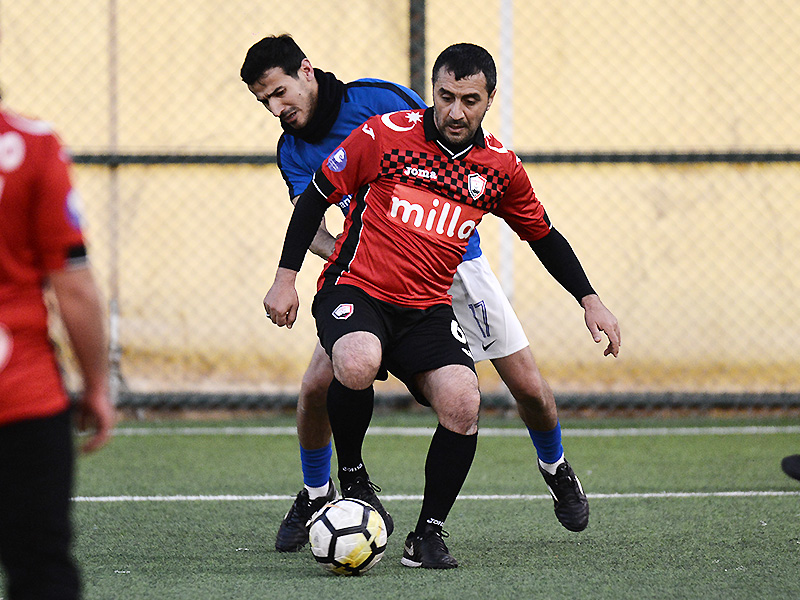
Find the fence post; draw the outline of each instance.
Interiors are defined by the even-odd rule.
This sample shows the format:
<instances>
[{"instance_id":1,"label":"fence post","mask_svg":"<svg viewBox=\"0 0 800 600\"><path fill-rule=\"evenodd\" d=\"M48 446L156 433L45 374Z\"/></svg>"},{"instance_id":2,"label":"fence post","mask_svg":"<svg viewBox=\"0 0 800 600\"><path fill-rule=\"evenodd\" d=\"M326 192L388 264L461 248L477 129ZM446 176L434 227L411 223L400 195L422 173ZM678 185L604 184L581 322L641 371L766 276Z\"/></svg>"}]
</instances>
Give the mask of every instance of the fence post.
<instances>
[{"instance_id":1,"label":"fence post","mask_svg":"<svg viewBox=\"0 0 800 600\"><path fill-rule=\"evenodd\" d=\"M425 29L426 25L425 18L426 0L409 0L409 20L410 24L409 37L410 87L424 99L427 86L426 81L425 57L426 45Z\"/></svg>"}]
</instances>

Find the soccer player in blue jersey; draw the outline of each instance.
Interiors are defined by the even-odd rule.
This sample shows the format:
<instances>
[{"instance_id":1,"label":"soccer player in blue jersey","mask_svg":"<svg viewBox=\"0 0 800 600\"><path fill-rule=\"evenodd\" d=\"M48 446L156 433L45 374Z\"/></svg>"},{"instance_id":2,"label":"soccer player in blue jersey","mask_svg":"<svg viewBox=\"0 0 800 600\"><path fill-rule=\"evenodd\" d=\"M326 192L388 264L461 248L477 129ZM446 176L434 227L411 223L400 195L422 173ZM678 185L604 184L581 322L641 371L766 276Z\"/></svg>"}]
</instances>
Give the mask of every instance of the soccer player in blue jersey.
<instances>
[{"instance_id":1,"label":"soccer player in blue jersey","mask_svg":"<svg viewBox=\"0 0 800 600\"><path fill-rule=\"evenodd\" d=\"M278 143L278 162L293 202L306 187L317 169L346 136L370 116L425 106L420 97L407 87L369 78L344 84L332 74L317 70L289 35L265 37L249 49L241 70L241 77L258 101L280 120L284 132ZM453 309L466 334L475 362L490 360L516 400L520 416L527 427L538 456L538 467L553 497L557 519L570 531L582 531L588 524L589 506L581 485L564 456L555 399L538 368L521 325L481 251L477 230L470 239L452 286ZM307 520L325 503L338 494L330 477L331 436L326 407L327 390L333 378L330 359L318 343L302 382L297 411L297 425L304 485L279 528L275 548L280 551L298 551L308 540ZM375 494L379 489L370 480L359 481L343 490L345 496L362 498L380 510L391 532L394 524ZM335 239L326 229L323 221L311 246L311 251L326 259L333 253ZM617 355L619 348L618 330L610 333L605 354ZM587 317L587 325L597 343L603 338L595 323ZM339 205L346 214L350 198L343 198Z\"/></svg>"}]
</instances>

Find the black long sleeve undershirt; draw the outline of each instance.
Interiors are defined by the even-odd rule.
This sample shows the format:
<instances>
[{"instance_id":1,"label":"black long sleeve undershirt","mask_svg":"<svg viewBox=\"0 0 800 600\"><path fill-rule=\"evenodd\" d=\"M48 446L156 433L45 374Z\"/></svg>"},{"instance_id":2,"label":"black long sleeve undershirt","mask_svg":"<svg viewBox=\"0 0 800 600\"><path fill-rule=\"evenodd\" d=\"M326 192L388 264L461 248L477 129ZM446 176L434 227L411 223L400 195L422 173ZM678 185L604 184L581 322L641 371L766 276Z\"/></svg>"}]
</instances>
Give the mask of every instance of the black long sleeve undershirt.
<instances>
[{"instance_id":1,"label":"black long sleeve undershirt","mask_svg":"<svg viewBox=\"0 0 800 600\"><path fill-rule=\"evenodd\" d=\"M325 195L314 185L319 171L304 192L298 198L287 229L281 256L279 263L279 267L299 272L307 252L318 230L325 212L330 206ZM322 175L325 184L331 185Z\"/></svg>"},{"instance_id":2,"label":"black long sleeve undershirt","mask_svg":"<svg viewBox=\"0 0 800 600\"><path fill-rule=\"evenodd\" d=\"M581 299L587 295L596 293L592 287L574 251L564 236L553 228L546 236L538 240L528 243L541 262L554 279L566 289L580 303Z\"/></svg>"}]
</instances>

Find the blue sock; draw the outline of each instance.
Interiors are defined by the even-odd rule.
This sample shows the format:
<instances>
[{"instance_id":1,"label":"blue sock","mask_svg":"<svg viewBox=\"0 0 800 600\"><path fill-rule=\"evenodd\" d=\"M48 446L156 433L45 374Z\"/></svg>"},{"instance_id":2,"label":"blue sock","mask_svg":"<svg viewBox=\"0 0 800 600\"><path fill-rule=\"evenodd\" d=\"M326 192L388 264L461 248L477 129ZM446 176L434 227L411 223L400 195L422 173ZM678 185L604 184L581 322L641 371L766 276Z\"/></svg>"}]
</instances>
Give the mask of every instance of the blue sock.
<instances>
[{"instance_id":1,"label":"blue sock","mask_svg":"<svg viewBox=\"0 0 800 600\"><path fill-rule=\"evenodd\" d=\"M332 449L332 444L330 441L327 446L319 449L309 450L300 447L301 462L303 474L304 484L310 487L321 487L327 484L330 480Z\"/></svg>"},{"instance_id":2,"label":"blue sock","mask_svg":"<svg viewBox=\"0 0 800 600\"><path fill-rule=\"evenodd\" d=\"M555 463L562 457L563 451L560 422L550 431L536 431L528 428L529 435L537 451L538 457L543 463Z\"/></svg>"}]
</instances>

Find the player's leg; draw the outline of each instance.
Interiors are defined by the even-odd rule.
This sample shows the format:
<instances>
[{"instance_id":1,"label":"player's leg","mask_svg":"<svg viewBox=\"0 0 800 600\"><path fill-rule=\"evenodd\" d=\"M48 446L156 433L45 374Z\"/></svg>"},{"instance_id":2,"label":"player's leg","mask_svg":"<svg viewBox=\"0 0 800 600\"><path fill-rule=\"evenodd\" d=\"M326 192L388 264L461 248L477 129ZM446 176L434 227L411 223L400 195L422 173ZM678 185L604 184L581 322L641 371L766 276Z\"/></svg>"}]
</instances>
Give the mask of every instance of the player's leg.
<instances>
[{"instance_id":1,"label":"player's leg","mask_svg":"<svg viewBox=\"0 0 800 600\"><path fill-rule=\"evenodd\" d=\"M333 370L333 378L327 393L327 408L330 425L336 448L339 480L343 496L364 500L378 510L385 522L388 535L393 531L393 520L376 495L380 488L371 481L362 456L363 443L372 415L374 400L373 383L381 366L385 334L380 305L360 289L340 284L317 294L312 308L321 344L330 356Z\"/></svg>"},{"instance_id":2,"label":"player's leg","mask_svg":"<svg viewBox=\"0 0 800 600\"><path fill-rule=\"evenodd\" d=\"M392 534L394 527L393 519L380 501L376 493L381 491L380 487L371 481L362 454L363 442L371 420L374 404L374 391L373 384L382 360L382 347L379 338L367 331L356 331L347 334L337 340L332 349L332 361L334 368L334 378L329 388L327 399L329 418L336 446L339 480L344 497L363 500L375 508L381 515L386 526L387 536Z\"/></svg>"},{"instance_id":3,"label":"player's leg","mask_svg":"<svg viewBox=\"0 0 800 600\"><path fill-rule=\"evenodd\" d=\"M581 531L587 527L589 516L589 504L581 484L564 455L560 424L558 420L555 400L551 389L540 373L529 347L508 356L491 361L516 401L518 411L528 430L529 435L537 451L539 470L554 500L554 511L560 523L570 531Z\"/></svg>"},{"instance_id":4,"label":"player's leg","mask_svg":"<svg viewBox=\"0 0 800 600\"><path fill-rule=\"evenodd\" d=\"M281 523L276 538L275 549L282 552L295 552L303 548L308 541L308 529L307 524L313 514L327 502L334 500L338 495L330 475L332 449L331 434L326 405L328 388L333 378L332 366L329 357L318 343L302 380L297 409L297 426L304 486L297 496Z\"/></svg>"},{"instance_id":5,"label":"player's leg","mask_svg":"<svg viewBox=\"0 0 800 600\"><path fill-rule=\"evenodd\" d=\"M480 399L477 379L465 337L448 305L426 312L426 316L393 347L388 360L415 374L415 385L429 402L437 415L439 424L432 438L425 464L425 480L423 501L416 527L407 537L402 562L404 566L443 569L458 567L458 562L450 553L443 539L443 526L468 474L476 448Z\"/></svg>"},{"instance_id":6,"label":"player's leg","mask_svg":"<svg viewBox=\"0 0 800 600\"><path fill-rule=\"evenodd\" d=\"M552 464L554 470L558 462L563 460L563 452L556 403L552 390L541 374L529 346L504 357L492 359L492 364L509 390L517 405L518 413L529 431L540 461L545 464Z\"/></svg>"},{"instance_id":7,"label":"player's leg","mask_svg":"<svg viewBox=\"0 0 800 600\"><path fill-rule=\"evenodd\" d=\"M459 267L450 291L453 297L453 309L468 340L476 362L490 359L515 400L521 418L530 431L539 456L545 462L554 462L560 458L561 446L557 428L558 420L555 398L549 386L542 376L531 352L529 344L521 324L485 258L481 256L462 263ZM551 432L553 439L537 444L542 436L532 432Z\"/></svg>"},{"instance_id":8,"label":"player's leg","mask_svg":"<svg viewBox=\"0 0 800 600\"><path fill-rule=\"evenodd\" d=\"M521 324L485 258L481 257L464 262L459 266L451 291L454 310L468 339L476 361L490 359L515 400L521 418L526 426L537 453L539 469L554 499L556 516L567 529L578 532L588 525L589 506L581 485L564 456L555 398L551 389L538 368Z\"/></svg>"},{"instance_id":9,"label":"player's leg","mask_svg":"<svg viewBox=\"0 0 800 600\"><path fill-rule=\"evenodd\" d=\"M423 501L415 529L407 537L401 562L404 566L443 569L455 568L459 563L450 553L443 538L447 536L443 529L445 521L451 510L467 476L473 460L477 443L477 425L480 400L475 372L462 365L450 365L425 374L418 384L436 412L439 422L430 444L425 464L425 480Z\"/></svg>"},{"instance_id":10,"label":"player's leg","mask_svg":"<svg viewBox=\"0 0 800 600\"><path fill-rule=\"evenodd\" d=\"M2 459L0 470L0 557L5 567L8 598L51 598L78 599L80 590L78 572L69 551L71 532L69 518L73 465L73 451L70 413L66 412L56 416L19 422L0 428L0 455Z\"/></svg>"}]
</instances>

